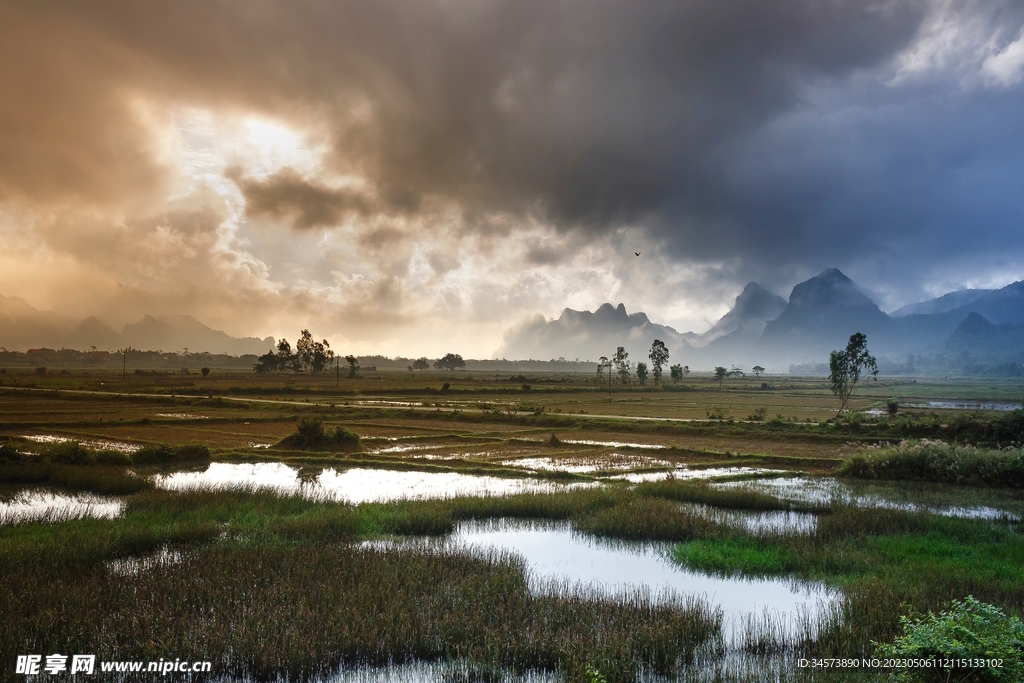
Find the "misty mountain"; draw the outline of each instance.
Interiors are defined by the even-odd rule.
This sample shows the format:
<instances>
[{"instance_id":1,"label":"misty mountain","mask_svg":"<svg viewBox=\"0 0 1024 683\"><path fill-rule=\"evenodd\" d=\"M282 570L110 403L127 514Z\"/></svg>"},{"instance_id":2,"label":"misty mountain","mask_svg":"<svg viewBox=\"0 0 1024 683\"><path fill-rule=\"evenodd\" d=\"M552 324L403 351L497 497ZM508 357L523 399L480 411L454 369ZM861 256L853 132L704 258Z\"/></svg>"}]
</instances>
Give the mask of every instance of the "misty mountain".
<instances>
[{"instance_id":1,"label":"misty mountain","mask_svg":"<svg viewBox=\"0 0 1024 683\"><path fill-rule=\"evenodd\" d=\"M92 346L105 350L129 346L142 350L179 351L186 347L192 352L224 353L236 355L264 353L274 346L274 338L235 338L221 331L212 329L191 316L173 315L156 318L147 314L139 322L126 324L119 333L93 316L79 321L47 311L39 311L20 298L0 296L0 346L12 350L26 350L30 348L70 348L85 350Z\"/></svg>"},{"instance_id":2,"label":"misty mountain","mask_svg":"<svg viewBox=\"0 0 1024 683\"><path fill-rule=\"evenodd\" d=\"M264 353L274 347L274 340L271 336L264 339L250 337L242 338L234 338L221 331L212 329L191 316L183 315L171 315L158 319L146 314L138 323L125 325L121 335L122 343L139 349L161 349L169 351L177 351L187 347L190 352L207 351L214 353L226 353L235 355Z\"/></svg>"},{"instance_id":3,"label":"misty mountain","mask_svg":"<svg viewBox=\"0 0 1024 683\"><path fill-rule=\"evenodd\" d=\"M1013 325L1005 323L997 325L988 321L980 314L971 312L957 327L944 345L944 350L951 354L965 354L976 359L980 357L990 361L1010 361L1019 362L1024 356L1024 324Z\"/></svg>"},{"instance_id":4,"label":"misty mountain","mask_svg":"<svg viewBox=\"0 0 1024 683\"><path fill-rule=\"evenodd\" d=\"M507 331L498 350L493 354L494 358L528 359L575 358L595 361L602 356L611 356L619 345L625 347L632 359L645 360L655 338L662 340L673 354L689 346L685 336L672 328L651 322L643 312L628 314L622 303L615 307L606 302L594 312L565 309L557 319L547 320L539 316Z\"/></svg>"},{"instance_id":5,"label":"misty mountain","mask_svg":"<svg viewBox=\"0 0 1024 683\"><path fill-rule=\"evenodd\" d=\"M763 355L766 362L780 363L827 358L831 350L844 347L853 332L864 332L875 344L893 337L895 330L894 320L887 315L845 275L837 269L830 268L793 288L788 304L778 318L767 323L756 350Z\"/></svg>"},{"instance_id":6,"label":"misty mountain","mask_svg":"<svg viewBox=\"0 0 1024 683\"><path fill-rule=\"evenodd\" d=\"M91 316L81 322L66 335L62 346L83 350L93 346L99 349L116 348L121 346L120 334L109 327L95 317Z\"/></svg>"},{"instance_id":7,"label":"misty mountain","mask_svg":"<svg viewBox=\"0 0 1024 683\"><path fill-rule=\"evenodd\" d=\"M779 296L770 292L755 282L749 282L736 298L733 308L715 323L701 338L707 343L726 337L743 338L753 337L755 342L762 333L767 322L777 318L787 306L786 300Z\"/></svg>"},{"instance_id":8,"label":"misty mountain","mask_svg":"<svg viewBox=\"0 0 1024 683\"><path fill-rule=\"evenodd\" d=\"M40 340L49 339L61 339L74 324L74 320L49 311L39 311L19 297L6 297L0 294L0 346L12 350L23 350L32 346L37 346Z\"/></svg>"},{"instance_id":9,"label":"misty mountain","mask_svg":"<svg viewBox=\"0 0 1024 683\"><path fill-rule=\"evenodd\" d=\"M890 317L901 318L913 314L935 314L949 312L971 303L996 290L982 289L965 289L948 293L936 298L904 306L890 313Z\"/></svg>"},{"instance_id":10,"label":"misty mountain","mask_svg":"<svg viewBox=\"0 0 1024 683\"><path fill-rule=\"evenodd\" d=\"M735 301L734 307L699 338L705 344L686 355L682 361L696 368L709 368L719 364L738 365L747 367L760 362L755 350L768 322L778 317L787 306L786 300L768 291L756 282L747 284Z\"/></svg>"},{"instance_id":11,"label":"misty mountain","mask_svg":"<svg viewBox=\"0 0 1024 683\"><path fill-rule=\"evenodd\" d=\"M973 301L958 307L950 312L963 319L968 313L978 313L988 321L995 324L1019 324L1024 323L1024 281L1018 281L1000 289L991 291Z\"/></svg>"},{"instance_id":12,"label":"misty mountain","mask_svg":"<svg viewBox=\"0 0 1024 683\"><path fill-rule=\"evenodd\" d=\"M966 290L905 307L893 315L887 315L843 272L830 268L794 287L787 301L750 282L737 297L734 307L703 334L682 333L650 321L644 313L627 314L623 306L602 305L596 312L565 310L557 321L538 318L508 331L496 356L512 358L596 358L610 353L618 345L625 346L634 360L645 360L651 342L657 337L665 341L672 353L672 361L690 365L694 369L708 369L716 365L749 367L756 363L778 371L792 363L823 362L832 350L843 348L853 332L866 333L872 353L898 360L908 354L958 354L964 351L1005 359L1024 348L1019 339L1024 328L1024 283L1018 282L998 290Z\"/></svg>"}]
</instances>

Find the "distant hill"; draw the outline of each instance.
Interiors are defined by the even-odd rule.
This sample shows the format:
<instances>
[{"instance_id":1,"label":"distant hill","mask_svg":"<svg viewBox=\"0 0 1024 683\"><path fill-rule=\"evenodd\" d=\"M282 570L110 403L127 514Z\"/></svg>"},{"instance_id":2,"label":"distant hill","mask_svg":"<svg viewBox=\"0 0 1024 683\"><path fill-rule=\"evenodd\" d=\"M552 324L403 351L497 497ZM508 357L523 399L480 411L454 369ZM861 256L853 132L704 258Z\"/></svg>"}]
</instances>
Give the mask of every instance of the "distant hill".
<instances>
[{"instance_id":1,"label":"distant hill","mask_svg":"<svg viewBox=\"0 0 1024 683\"><path fill-rule=\"evenodd\" d=\"M715 323L709 330L698 337L696 348L679 360L695 369L708 369L721 364L748 367L760 363L761 359L755 351L758 342L768 322L778 317L787 305L786 300L768 291L756 282L747 284L736 298L733 308Z\"/></svg>"},{"instance_id":2,"label":"distant hill","mask_svg":"<svg viewBox=\"0 0 1024 683\"><path fill-rule=\"evenodd\" d=\"M508 331L496 357L519 358L595 358L610 354L618 344L626 347L633 360L645 360L651 341L658 337L669 345L673 363L689 364L693 369L708 369L716 365L749 367L755 363L779 371L791 364L826 361L831 350L843 348L853 332L864 332L868 337L869 349L878 356L900 361L909 354L942 355L972 353L981 359L987 354L1004 362L1020 362L1024 357L1024 282L1017 282L998 290L965 290L901 308L894 316L885 314L849 277L832 267L794 287L788 301L750 282L737 297L733 308L703 334L683 333L653 322L643 313L627 314L624 306L602 305L596 312L565 310L557 320L536 319Z\"/></svg>"},{"instance_id":3,"label":"distant hill","mask_svg":"<svg viewBox=\"0 0 1024 683\"><path fill-rule=\"evenodd\" d=\"M593 312L564 309L558 319L548 320L538 316L505 332L502 344L492 357L497 358L546 360L559 358L597 361L600 356L611 356L618 346L624 346L632 359L645 360L655 338L664 341L671 352L690 347L685 337L673 328L651 322L643 312L628 315L623 304L614 307L608 302Z\"/></svg>"},{"instance_id":4,"label":"distant hill","mask_svg":"<svg viewBox=\"0 0 1024 683\"><path fill-rule=\"evenodd\" d=\"M212 353L226 353L236 355L251 353L261 354L274 347L274 338L261 339L249 337L245 338L234 338L221 331L211 329L191 316L173 315L159 319L146 315L137 323L125 325L121 334L122 343L136 348L145 349L161 348L167 350L179 350L186 347L191 351L208 351Z\"/></svg>"},{"instance_id":5,"label":"distant hill","mask_svg":"<svg viewBox=\"0 0 1024 683\"><path fill-rule=\"evenodd\" d=\"M959 325L944 345L944 350L951 354L963 354L976 359L983 358L991 362L1021 362L1024 358L1024 324L1013 325L1007 324L995 325L984 318L981 314L972 312Z\"/></svg>"},{"instance_id":6,"label":"distant hill","mask_svg":"<svg viewBox=\"0 0 1024 683\"><path fill-rule=\"evenodd\" d=\"M1017 324L1024 323L1024 281L1018 281L1000 289L990 291L977 299L954 309L951 313L958 315L961 319L970 313L977 313L981 315L988 321L995 324Z\"/></svg>"},{"instance_id":7,"label":"distant hill","mask_svg":"<svg viewBox=\"0 0 1024 683\"><path fill-rule=\"evenodd\" d=\"M129 346L142 350L178 351L187 347L190 351L238 355L264 353L274 346L274 338L236 338L209 327L192 317L175 315L158 318L146 315L139 322L126 324L119 333L95 317L90 317L79 321L47 311L39 311L20 298L0 296L0 347L23 351L29 348L71 348L83 350L93 346L105 350Z\"/></svg>"},{"instance_id":8,"label":"distant hill","mask_svg":"<svg viewBox=\"0 0 1024 683\"><path fill-rule=\"evenodd\" d=\"M913 314L934 314L948 312L969 304L996 290L982 289L965 289L948 293L936 298L904 306L890 313L890 317L901 318Z\"/></svg>"}]
</instances>

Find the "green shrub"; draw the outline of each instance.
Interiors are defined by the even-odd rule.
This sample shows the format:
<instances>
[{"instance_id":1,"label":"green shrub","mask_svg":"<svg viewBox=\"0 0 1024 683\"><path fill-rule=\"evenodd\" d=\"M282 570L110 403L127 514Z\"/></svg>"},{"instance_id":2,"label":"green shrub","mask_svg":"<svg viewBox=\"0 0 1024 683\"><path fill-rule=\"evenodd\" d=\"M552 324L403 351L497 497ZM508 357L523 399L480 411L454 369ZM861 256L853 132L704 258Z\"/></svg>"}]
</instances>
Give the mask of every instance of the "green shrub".
<instances>
[{"instance_id":1,"label":"green shrub","mask_svg":"<svg viewBox=\"0 0 1024 683\"><path fill-rule=\"evenodd\" d=\"M91 464L96 461L94 452L82 446L77 442L72 441L55 444L48 447L42 452L42 461L57 464L72 464L76 465Z\"/></svg>"},{"instance_id":2,"label":"green shrub","mask_svg":"<svg viewBox=\"0 0 1024 683\"><path fill-rule=\"evenodd\" d=\"M900 618L904 634L893 642L879 647L879 656L883 658L916 659L952 659L987 660L982 666L948 668L930 667L898 670L893 680L908 682L935 682L953 680L968 680L980 683L990 682L997 683L1024 680L1024 624L1016 617L1008 617L998 608L969 596L962 601L954 600L949 610L939 615L932 613L921 619ZM1001 666L987 665L994 661L1000 662Z\"/></svg>"},{"instance_id":3,"label":"green shrub","mask_svg":"<svg viewBox=\"0 0 1024 683\"><path fill-rule=\"evenodd\" d=\"M204 444L188 444L175 447L165 443L158 446L147 446L132 454L132 461L137 464L173 463L180 462L207 462L211 458L209 449Z\"/></svg>"},{"instance_id":4,"label":"green shrub","mask_svg":"<svg viewBox=\"0 0 1024 683\"><path fill-rule=\"evenodd\" d=\"M298 420L296 433L284 438L278 445L282 447L304 449L321 449L334 448L345 451L353 451L362 449L359 435L342 427L338 427L329 431L324 431L322 418L316 417L305 417Z\"/></svg>"}]
</instances>

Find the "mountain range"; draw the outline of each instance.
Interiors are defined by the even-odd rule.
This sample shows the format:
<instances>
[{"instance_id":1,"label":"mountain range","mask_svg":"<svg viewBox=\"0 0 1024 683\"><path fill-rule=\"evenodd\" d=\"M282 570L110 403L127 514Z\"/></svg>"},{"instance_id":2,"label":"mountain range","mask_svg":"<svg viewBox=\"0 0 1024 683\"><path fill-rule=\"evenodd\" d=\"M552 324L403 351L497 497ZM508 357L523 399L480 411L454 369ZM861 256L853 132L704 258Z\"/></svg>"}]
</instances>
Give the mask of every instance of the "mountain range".
<instances>
[{"instance_id":1,"label":"mountain range","mask_svg":"<svg viewBox=\"0 0 1024 683\"><path fill-rule=\"evenodd\" d=\"M705 333L682 332L653 322L643 313L627 314L623 305L604 304L595 313L565 309L557 320L538 318L508 331L495 357L543 358L574 357L594 359L612 354L616 346L624 346L634 360L645 360L653 339L661 339L670 348L673 363L687 364L696 369L735 365L748 367L755 363L778 371L793 363L823 362L831 350L843 348L852 333L866 333L870 350L877 355L899 360L909 354L967 354L993 362L1024 362L1024 282L1017 282L996 290L963 290L907 306L887 315L857 285L838 269L830 268L792 288L788 301L751 281L737 297L733 308Z\"/></svg>"},{"instance_id":2,"label":"mountain range","mask_svg":"<svg viewBox=\"0 0 1024 683\"><path fill-rule=\"evenodd\" d=\"M179 351L186 348L193 352L225 353L235 355L264 353L275 346L273 336L262 339L250 337L237 338L207 326L191 316L183 315L170 315L157 318L146 314L139 322L124 325L119 333L95 317L78 320L48 311L37 310L20 298L0 296L0 347L22 351L35 347L87 349L93 346L101 350L111 350L128 346L142 350Z\"/></svg>"}]
</instances>

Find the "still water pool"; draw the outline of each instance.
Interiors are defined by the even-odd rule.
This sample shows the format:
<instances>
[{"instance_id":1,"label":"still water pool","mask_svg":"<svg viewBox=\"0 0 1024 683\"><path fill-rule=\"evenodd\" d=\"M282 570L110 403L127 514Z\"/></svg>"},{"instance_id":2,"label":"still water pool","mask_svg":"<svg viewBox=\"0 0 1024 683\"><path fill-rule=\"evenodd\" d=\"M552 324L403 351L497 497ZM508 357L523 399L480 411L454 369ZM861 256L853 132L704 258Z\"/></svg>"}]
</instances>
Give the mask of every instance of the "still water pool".
<instances>
[{"instance_id":1,"label":"still water pool","mask_svg":"<svg viewBox=\"0 0 1024 683\"><path fill-rule=\"evenodd\" d=\"M706 599L711 606L723 610L725 638L733 641L745 637L749 625L769 620L774 626L792 634L803 625L811 624L841 596L820 583L768 578L749 578L714 576L685 568L672 560L670 543L616 541L577 533L568 522L539 522L515 520L461 522L452 534L440 540L400 540L389 542L385 546L450 549L476 554L507 552L520 556L527 563L530 589L539 594L550 591L579 590L596 597L615 598L639 593L655 601L670 601L689 596Z\"/></svg>"},{"instance_id":2,"label":"still water pool","mask_svg":"<svg viewBox=\"0 0 1024 683\"><path fill-rule=\"evenodd\" d=\"M198 487L223 488L251 487L354 504L403 500L448 498L460 496L479 496L561 491L587 484L562 484L530 479L469 475L452 472L432 472L353 468L345 470L330 468L301 468L281 463L236 464L232 463L213 463L204 471L175 472L156 476L155 482L158 487L181 490Z\"/></svg>"}]
</instances>

